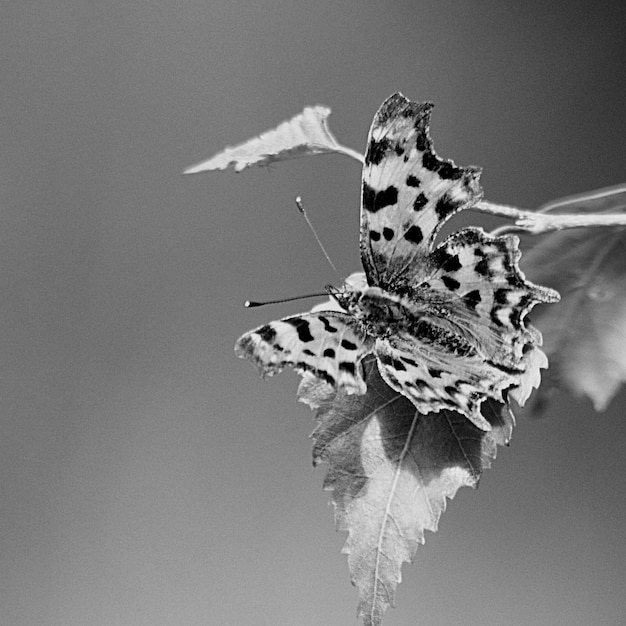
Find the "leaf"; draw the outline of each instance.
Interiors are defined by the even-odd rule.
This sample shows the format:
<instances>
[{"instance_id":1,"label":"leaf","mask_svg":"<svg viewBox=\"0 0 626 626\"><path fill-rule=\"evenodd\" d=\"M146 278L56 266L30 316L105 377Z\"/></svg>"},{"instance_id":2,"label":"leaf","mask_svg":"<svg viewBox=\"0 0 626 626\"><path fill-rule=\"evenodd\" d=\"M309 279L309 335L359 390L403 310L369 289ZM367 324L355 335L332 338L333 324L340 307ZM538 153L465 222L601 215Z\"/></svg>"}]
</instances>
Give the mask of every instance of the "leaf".
<instances>
[{"instance_id":1,"label":"leaf","mask_svg":"<svg viewBox=\"0 0 626 626\"><path fill-rule=\"evenodd\" d=\"M211 158L185 170L185 175L215 170L223 170L232 166L237 173L253 165L266 166L271 163L311 155L330 153L344 154L362 162L362 155L353 150L338 143L328 128L326 119L332 110L323 106L305 107L303 112L290 119L283 122L277 127L243 143L225 149Z\"/></svg>"},{"instance_id":2,"label":"leaf","mask_svg":"<svg viewBox=\"0 0 626 626\"><path fill-rule=\"evenodd\" d=\"M561 231L547 235L523 256L524 271L535 281L557 289L561 295L561 302L547 307L538 307L533 316L533 322L544 335L544 350L550 361L550 372L539 391L534 409L536 413L543 410L555 388L562 387L577 396L588 396L597 411L604 411L626 378L626 229L613 227ZM617 213L626 211L626 185L620 185L550 202L539 210L544 213L556 210L572 213Z\"/></svg>"},{"instance_id":3,"label":"leaf","mask_svg":"<svg viewBox=\"0 0 626 626\"><path fill-rule=\"evenodd\" d=\"M448 411L427 415L419 414L410 401L390 388L380 377L374 358L370 356L363 360L368 392L362 396L335 393L331 386L306 374L299 388L299 398L316 409L317 426L312 435L314 464L324 462L329 465L323 488L332 492L337 529L349 532L343 551L347 555L352 582L359 591L358 613L366 626L379 626L387 606L394 605L396 585L401 581L401 565L414 559L418 545L424 542L424 530L435 531L447 498L453 498L460 486L476 486L481 475L496 455L496 446L508 443L513 427L513 416L507 408L491 401L484 405L484 414L492 426L491 432L483 432L460 414Z\"/></svg>"}]
</instances>

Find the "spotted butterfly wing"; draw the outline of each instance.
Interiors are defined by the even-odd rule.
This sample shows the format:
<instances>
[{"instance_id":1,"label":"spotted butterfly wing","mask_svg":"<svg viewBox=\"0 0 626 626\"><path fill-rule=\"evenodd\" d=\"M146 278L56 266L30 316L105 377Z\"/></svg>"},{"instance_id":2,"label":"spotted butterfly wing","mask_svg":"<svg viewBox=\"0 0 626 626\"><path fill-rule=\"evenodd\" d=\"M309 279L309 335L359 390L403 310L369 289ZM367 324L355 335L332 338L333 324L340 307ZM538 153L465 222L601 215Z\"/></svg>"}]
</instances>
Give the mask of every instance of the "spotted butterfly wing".
<instances>
[{"instance_id":1,"label":"spotted butterfly wing","mask_svg":"<svg viewBox=\"0 0 626 626\"><path fill-rule=\"evenodd\" d=\"M372 341L362 333L349 315L332 311L321 311L302 314L271 322L245 334L238 341L235 349L237 356L248 358L255 364L263 376L271 376L281 371L286 365L290 365L299 373L309 372L325 382L349 393L363 394L366 390L366 385L361 373L360 361L366 353L372 350Z\"/></svg>"},{"instance_id":2,"label":"spotted butterfly wing","mask_svg":"<svg viewBox=\"0 0 626 626\"><path fill-rule=\"evenodd\" d=\"M435 152L428 132L433 104L412 102L397 92L382 104L373 121L369 135L362 180L361 236L360 241L362 263L370 284L392 289L399 284L406 284L423 278L424 262L442 225L453 214L478 202L483 195L479 183L480 167L459 168L452 161L440 159Z\"/></svg>"},{"instance_id":3,"label":"spotted butterfly wing","mask_svg":"<svg viewBox=\"0 0 626 626\"><path fill-rule=\"evenodd\" d=\"M492 237L476 227L460 230L435 247L435 238L442 226L454 213L472 206L483 196L479 181L480 169L475 167L462 168L436 155L428 134L432 104L411 102L399 94L394 94L384 102L375 117L370 131L363 172L360 246L362 261L369 285L378 288L387 300L397 301L407 320L392 316L396 331L388 336L378 337L375 350L381 374L388 384L411 400L420 411L426 413L448 408L464 413L481 428L488 429L488 424L480 414L480 405L487 396L502 401L502 391L519 385L530 360L524 356L541 340L537 332L524 326L524 316L537 303L557 300L559 294L526 281L517 264L520 254L515 236Z\"/></svg>"}]
</instances>

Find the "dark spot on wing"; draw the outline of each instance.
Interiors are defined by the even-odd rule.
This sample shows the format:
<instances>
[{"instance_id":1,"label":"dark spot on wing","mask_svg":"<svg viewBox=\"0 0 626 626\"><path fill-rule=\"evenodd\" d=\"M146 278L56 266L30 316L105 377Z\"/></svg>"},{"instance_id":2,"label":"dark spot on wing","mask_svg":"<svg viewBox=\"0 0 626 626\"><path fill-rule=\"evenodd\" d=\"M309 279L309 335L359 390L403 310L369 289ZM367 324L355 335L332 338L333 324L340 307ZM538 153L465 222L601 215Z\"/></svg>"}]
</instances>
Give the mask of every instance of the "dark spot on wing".
<instances>
[{"instance_id":1,"label":"dark spot on wing","mask_svg":"<svg viewBox=\"0 0 626 626\"><path fill-rule=\"evenodd\" d=\"M492 273L489 267L489 263L487 258L483 258L474 266L474 270L479 274L486 277L491 277Z\"/></svg>"},{"instance_id":2,"label":"dark spot on wing","mask_svg":"<svg viewBox=\"0 0 626 626\"><path fill-rule=\"evenodd\" d=\"M352 362L340 362L338 366L339 370L347 373L353 376L355 376L356 373L355 368L355 364Z\"/></svg>"},{"instance_id":3,"label":"dark spot on wing","mask_svg":"<svg viewBox=\"0 0 626 626\"><path fill-rule=\"evenodd\" d=\"M304 362L293 362L293 367L297 369L301 369L313 373L317 377L323 380L332 386L336 386L336 381L334 377L326 371L322 369L315 368L308 364Z\"/></svg>"},{"instance_id":4,"label":"dark spot on wing","mask_svg":"<svg viewBox=\"0 0 626 626\"><path fill-rule=\"evenodd\" d=\"M458 203L451 200L448 195L443 195L437 202L435 207L435 211L438 217L442 220L456 211L458 207Z\"/></svg>"},{"instance_id":5,"label":"dark spot on wing","mask_svg":"<svg viewBox=\"0 0 626 626\"><path fill-rule=\"evenodd\" d=\"M475 310L477 306L481 301L481 296L479 290L474 290L464 294L463 298L468 308Z\"/></svg>"},{"instance_id":6,"label":"dark spot on wing","mask_svg":"<svg viewBox=\"0 0 626 626\"><path fill-rule=\"evenodd\" d=\"M276 337L276 331L269 325L265 325L257 330L256 333L260 336L262 340L268 343L273 343Z\"/></svg>"},{"instance_id":7,"label":"dark spot on wing","mask_svg":"<svg viewBox=\"0 0 626 626\"><path fill-rule=\"evenodd\" d=\"M429 149L429 142L424 129L424 125L420 123L422 120L418 120L415 125L416 132L415 142L415 146L418 151L423 152Z\"/></svg>"},{"instance_id":8,"label":"dark spot on wing","mask_svg":"<svg viewBox=\"0 0 626 626\"><path fill-rule=\"evenodd\" d=\"M284 322L289 324L293 326L297 331L298 337L301 341L305 343L309 342L314 341L314 337L310 334L310 326L308 321L295 317L297 318L293 318L285 319Z\"/></svg>"},{"instance_id":9,"label":"dark spot on wing","mask_svg":"<svg viewBox=\"0 0 626 626\"><path fill-rule=\"evenodd\" d=\"M368 210L373 211L374 202L375 202L376 191L365 182L363 182L362 189L362 206Z\"/></svg>"},{"instance_id":10,"label":"dark spot on wing","mask_svg":"<svg viewBox=\"0 0 626 626\"><path fill-rule=\"evenodd\" d=\"M382 235L378 232L373 230L370 230L369 234L370 240L374 241L376 242L380 240L381 236Z\"/></svg>"},{"instance_id":11,"label":"dark spot on wing","mask_svg":"<svg viewBox=\"0 0 626 626\"><path fill-rule=\"evenodd\" d=\"M459 288L460 286L460 282L450 276L444 275L441 280L449 290L453 291Z\"/></svg>"},{"instance_id":12,"label":"dark spot on wing","mask_svg":"<svg viewBox=\"0 0 626 626\"><path fill-rule=\"evenodd\" d=\"M400 359L405 363L411 366L416 367L418 366L417 362L410 358L409 357L401 356Z\"/></svg>"},{"instance_id":13,"label":"dark spot on wing","mask_svg":"<svg viewBox=\"0 0 626 626\"><path fill-rule=\"evenodd\" d=\"M440 161L434 153L430 151L425 151L422 157L422 164L424 168L432 172L437 172L440 166Z\"/></svg>"},{"instance_id":14,"label":"dark spot on wing","mask_svg":"<svg viewBox=\"0 0 626 626\"><path fill-rule=\"evenodd\" d=\"M507 299L508 290L506 289L497 289L494 293L494 302L495 302L499 304L508 304L508 297Z\"/></svg>"},{"instance_id":15,"label":"dark spot on wing","mask_svg":"<svg viewBox=\"0 0 626 626\"><path fill-rule=\"evenodd\" d=\"M323 352L323 356L327 358L334 358L335 356L335 350L331 348L326 348Z\"/></svg>"},{"instance_id":16,"label":"dark spot on wing","mask_svg":"<svg viewBox=\"0 0 626 626\"><path fill-rule=\"evenodd\" d=\"M449 272L454 272L459 271L462 267L458 254L450 255L443 265L444 268Z\"/></svg>"},{"instance_id":17,"label":"dark spot on wing","mask_svg":"<svg viewBox=\"0 0 626 626\"><path fill-rule=\"evenodd\" d=\"M363 183L363 206L368 212L375 213L387 206L396 204L398 200L398 191L396 187L392 185L384 190L377 192L366 183Z\"/></svg>"},{"instance_id":18,"label":"dark spot on wing","mask_svg":"<svg viewBox=\"0 0 626 626\"><path fill-rule=\"evenodd\" d=\"M421 183L421 182L415 175L411 174L410 173L407 177L406 181L406 185L410 187L416 187L414 188L420 187Z\"/></svg>"},{"instance_id":19,"label":"dark spot on wing","mask_svg":"<svg viewBox=\"0 0 626 626\"><path fill-rule=\"evenodd\" d=\"M413 204L413 207L414 211L419 211L425 207L428 202L428 198L427 197L424 193L420 193L416 198Z\"/></svg>"},{"instance_id":20,"label":"dark spot on wing","mask_svg":"<svg viewBox=\"0 0 626 626\"><path fill-rule=\"evenodd\" d=\"M331 324L329 320L325 316L319 315L318 318L323 324L324 325L324 329L326 332L333 333L337 332L338 329Z\"/></svg>"},{"instance_id":21,"label":"dark spot on wing","mask_svg":"<svg viewBox=\"0 0 626 626\"><path fill-rule=\"evenodd\" d=\"M439 176L443 179L449 179L454 180L459 179L462 175L462 170L453 166L449 161L444 161L440 166L438 172Z\"/></svg>"},{"instance_id":22,"label":"dark spot on wing","mask_svg":"<svg viewBox=\"0 0 626 626\"><path fill-rule=\"evenodd\" d=\"M378 210L388 206L396 204L398 200L398 191L396 187L392 185L386 189L377 193L375 202L376 210Z\"/></svg>"},{"instance_id":23,"label":"dark spot on wing","mask_svg":"<svg viewBox=\"0 0 626 626\"><path fill-rule=\"evenodd\" d=\"M440 370L433 368L428 368L428 371L431 377L434 378L440 378L442 374L442 370Z\"/></svg>"},{"instance_id":24,"label":"dark spot on wing","mask_svg":"<svg viewBox=\"0 0 626 626\"><path fill-rule=\"evenodd\" d=\"M365 157L365 164L378 165L382 160L390 149L391 143L388 139L384 138L379 141L372 140L369 145Z\"/></svg>"},{"instance_id":25,"label":"dark spot on wing","mask_svg":"<svg viewBox=\"0 0 626 626\"><path fill-rule=\"evenodd\" d=\"M433 255L435 262L443 269L449 272L454 272L460 270L462 267L459 258L457 254L452 254L444 247L436 249Z\"/></svg>"},{"instance_id":26,"label":"dark spot on wing","mask_svg":"<svg viewBox=\"0 0 626 626\"><path fill-rule=\"evenodd\" d=\"M383 236L387 241L391 241L393 239L394 235L395 234L393 229L386 227L384 227L383 232Z\"/></svg>"},{"instance_id":27,"label":"dark spot on wing","mask_svg":"<svg viewBox=\"0 0 626 626\"><path fill-rule=\"evenodd\" d=\"M529 294L525 294L520 300L516 308L513 309L510 318L512 323L515 328L521 328L522 318L524 314L532 300L532 298Z\"/></svg>"},{"instance_id":28,"label":"dark spot on wing","mask_svg":"<svg viewBox=\"0 0 626 626\"><path fill-rule=\"evenodd\" d=\"M497 326L503 326L502 322L497 315L497 313L500 309L496 307L493 307L490 312L490 317L493 323Z\"/></svg>"},{"instance_id":29,"label":"dark spot on wing","mask_svg":"<svg viewBox=\"0 0 626 626\"><path fill-rule=\"evenodd\" d=\"M308 356L312 356L312 357L316 356L315 353L307 348L308 349L304 349L303 352L305 354Z\"/></svg>"},{"instance_id":30,"label":"dark spot on wing","mask_svg":"<svg viewBox=\"0 0 626 626\"><path fill-rule=\"evenodd\" d=\"M344 338L341 342L341 347L347 350L357 350L358 346L354 343Z\"/></svg>"},{"instance_id":31,"label":"dark spot on wing","mask_svg":"<svg viewBox=\"0 0 626 626\"><path fill-rule=\"evenodd\" d=\"M421 229L417 225L412 225L404 235L404 238L408 241L417 245L423 240L423 234Z\"/></svg>"}]
</instances>

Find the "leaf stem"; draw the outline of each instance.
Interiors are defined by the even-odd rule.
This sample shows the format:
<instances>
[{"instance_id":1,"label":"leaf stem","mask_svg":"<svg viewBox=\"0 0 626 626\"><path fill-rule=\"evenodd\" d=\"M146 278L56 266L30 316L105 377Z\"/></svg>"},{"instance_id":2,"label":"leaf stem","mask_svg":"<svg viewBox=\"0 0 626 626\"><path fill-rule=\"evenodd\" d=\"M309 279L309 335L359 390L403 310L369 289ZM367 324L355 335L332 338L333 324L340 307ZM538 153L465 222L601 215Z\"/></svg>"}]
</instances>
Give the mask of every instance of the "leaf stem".
<instances>
[{"instance_id":1,"label":"leaf stem","mask_svg":"<svg viewBox=\"0 0 626 626\"><path fill-rule=\"evenodd\" d=\"M364 155L357 151L342 144L337 144L337 152L342 153L358 161L362 164L365 162Z\"/></svg>"}]
</instances>

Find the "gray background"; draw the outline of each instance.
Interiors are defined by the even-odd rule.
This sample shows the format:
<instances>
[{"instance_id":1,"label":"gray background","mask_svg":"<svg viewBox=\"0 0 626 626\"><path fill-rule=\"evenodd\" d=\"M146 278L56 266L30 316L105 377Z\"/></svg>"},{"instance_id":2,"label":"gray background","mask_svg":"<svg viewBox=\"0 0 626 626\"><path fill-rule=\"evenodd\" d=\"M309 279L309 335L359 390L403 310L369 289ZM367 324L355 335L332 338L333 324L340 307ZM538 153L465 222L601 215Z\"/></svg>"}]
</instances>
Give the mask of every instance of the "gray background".
<instances>
[{"instance_id":1,"label":"gray background","mask_svg":"<svg viewBox=\"0 0 626 626\"><path fill-rule=\"evenodd\" d=\"M482 164L487 199L530 207L560 196L622 182L626 177L623 19L621 2L344 2L76 1L4 2L0 21L0 276L2 280L0 326L0 623L10 625L273 625L354 624L355 598L325 492L321 491L323 469L311 469L309 433L313 424L309 410L294 401L297 378L289 373L263 384L250 366L232 356L235 337L255 325L310 306L307 302L248 312L240 304L247 298L270 298L312 292L335 279L292 203L299 193L341 273L358 270L359 165L338 155L293 161L268 170L183 177L182 168L271 127L312 103L332 106L332 127L340 139L361 151L375 108L393 91L436 102L433 132L438 153L464 164ZM619 623L626 612L625 433L622 392L605 414L596 415L587 401L558 397L545 421L520 420L511 447L502 451L477 492L462 489L414 564L404 568L397 609L388 611L386 625L606 625Z\"/></svg>"}]
</instances>

